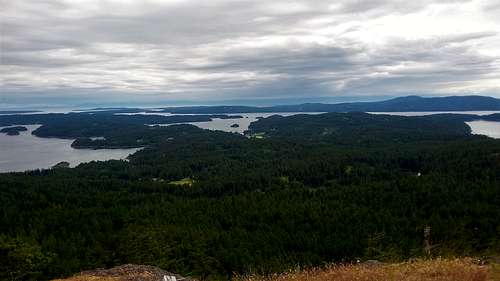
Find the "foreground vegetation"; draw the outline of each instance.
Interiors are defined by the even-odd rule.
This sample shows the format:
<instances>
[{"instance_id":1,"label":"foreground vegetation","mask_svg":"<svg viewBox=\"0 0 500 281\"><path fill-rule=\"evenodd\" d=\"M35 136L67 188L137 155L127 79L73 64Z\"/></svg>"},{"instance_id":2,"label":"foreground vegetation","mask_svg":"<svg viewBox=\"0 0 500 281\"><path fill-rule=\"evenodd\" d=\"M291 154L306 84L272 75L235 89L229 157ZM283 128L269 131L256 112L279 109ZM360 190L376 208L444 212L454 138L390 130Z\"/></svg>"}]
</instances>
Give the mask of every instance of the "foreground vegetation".
<instances>
[{"instance_id":1,"label":"foreground vegetation","mask_svg":"<svg viewBox=\"0 0 500 281\"><path fill-rule=\"evenodd\" d=\"M428 118L378 116L354 114L329 114L317 117L269 118L257 122L249 134L265 134L265 138L257 139L229 133L205 131L189 125L150 128L148 132L123 129L124 139L114 134L113 139L124 143L141 138L149 145L125 161L92 162L73 168L0 174L0 280L44 280L71 275L86 269L105 268L128 263L153 265L182 275L210 279L231 278L233 274L282 272L297 265L308 266L373 259L385 261L399 261L422 256L471 256L494 255L500 252L500 141L468 134L470 129L458 118L447 116ZM85 134L92 135L93 126L89 125ZM66 124L70 132L76 132L70 124Z\"/></svg>"},{"instance_id":2,"label":"foreground vegetation","mask_svg":"<svg viewBox=\"0 0 500 281\"><path fill-rule=\"evenodd\" d=\"M347 264L323 266L319 268L290 270L284 273L264 276L255 275L237 276L234 281L451 281L491 281L500 280L500 265L496 264L481 265L477 259L468 258L454 259L444 259L438 258L431 260L414 260L410 262L391 264ZM154 267L134 265L125 265L105 270L94 270L82 272L66 279L59 279L54 281L121 281L134 280L155 281L162 280L164 276L172 276L173 274ZM177 276L176 280L189 280L182 277Z\"/></svg>"},{"instance_id":3,"label":"foreground vegetation","mask_svg":"<svg viewBox=\"0 0 500 281\"><path fill-rule=\"evenodd\" d=\"M478 265L476 260L470 259L449 259L421 260L396 264L368 265L364 264L350 265L335 265L317 269L292 271L280 274L265 277L255 276L243 277L236 279L239 281L451 281L489 281L500 280L500 272L497 264L487 265Z\"/></svg>"}]
</instances>

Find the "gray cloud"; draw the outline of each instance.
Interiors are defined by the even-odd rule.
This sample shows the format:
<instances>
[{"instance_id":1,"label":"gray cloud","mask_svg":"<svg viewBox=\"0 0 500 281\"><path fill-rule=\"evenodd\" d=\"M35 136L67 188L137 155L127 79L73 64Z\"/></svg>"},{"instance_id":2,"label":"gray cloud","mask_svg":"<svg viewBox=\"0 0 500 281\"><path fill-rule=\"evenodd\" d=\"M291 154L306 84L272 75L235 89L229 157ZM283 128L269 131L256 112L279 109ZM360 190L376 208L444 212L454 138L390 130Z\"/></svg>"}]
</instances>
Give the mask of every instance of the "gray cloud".
<instances>
[{"instance_id":1,"label":"gray cloud","mask_svg":"<svg viewBox=\"0 0 500 281\"><path fill-rule=\"evenodd\" d=\"M35 103L71 102L76 103L94 99L108 102L117 101L213 102L220 100L237 100L324 99L335 97L416 94L482 94L499 95L500 75L500 12L491 1L478 0L470 1L380 1L338 1L331 3L323 1L196 1L166 0L132 1L90 0L86 1L39 0L4 2L1 14L1 66L0 104L21 103L31 100Z\"/></svg>"}]
</instances>

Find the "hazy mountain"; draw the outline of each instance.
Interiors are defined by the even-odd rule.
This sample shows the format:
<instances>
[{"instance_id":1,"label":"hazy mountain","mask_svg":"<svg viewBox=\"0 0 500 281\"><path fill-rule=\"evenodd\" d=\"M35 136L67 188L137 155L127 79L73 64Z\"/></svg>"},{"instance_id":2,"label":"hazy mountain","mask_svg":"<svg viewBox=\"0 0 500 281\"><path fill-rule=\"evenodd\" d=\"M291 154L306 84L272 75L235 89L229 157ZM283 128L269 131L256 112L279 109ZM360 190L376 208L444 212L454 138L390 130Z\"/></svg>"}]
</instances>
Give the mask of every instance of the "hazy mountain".
<instances>
[{"instance_id":1,"label":"hazy mountain","mask_svg":"<svg viewBox=\"0 0 500 281\"><path fill-rule=\"evenodd\" d=\"M408 97L400 97L388 100L375 102L359 102L332 104L314 103L308 103L296 105L285 105L266 107L236 106L202 106L174 107L164 108L164 112L180 114L199 113L199 114L216 113L228 113L291 112L349 112L356 111L373 112L434 111L479 111L500 110L500 100L492 97L480 96L466 96L432 97L406 96Z\"/></svg>"}]
</instances>

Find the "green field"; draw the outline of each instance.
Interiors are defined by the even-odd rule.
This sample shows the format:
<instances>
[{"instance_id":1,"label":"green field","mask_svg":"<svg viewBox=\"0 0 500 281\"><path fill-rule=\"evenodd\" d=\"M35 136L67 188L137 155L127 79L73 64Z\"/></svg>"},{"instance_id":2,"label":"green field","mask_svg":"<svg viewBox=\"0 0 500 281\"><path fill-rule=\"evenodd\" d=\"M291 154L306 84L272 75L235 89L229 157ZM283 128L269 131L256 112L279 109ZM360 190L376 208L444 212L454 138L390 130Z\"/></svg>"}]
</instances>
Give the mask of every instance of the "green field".
<instances>
[{"instance_id":1,"label":"green field","mask_svg":"<svg viewBox=\"0 0 500 281\"><path fill-rule=\"evenodd\" d=\"M176 185L180 186L185 185L192 186L194 182L194 180L190 178L183 178L183 179L175 181L171 181L168 183L172 185Z\"/></svg>"}]
</instances>

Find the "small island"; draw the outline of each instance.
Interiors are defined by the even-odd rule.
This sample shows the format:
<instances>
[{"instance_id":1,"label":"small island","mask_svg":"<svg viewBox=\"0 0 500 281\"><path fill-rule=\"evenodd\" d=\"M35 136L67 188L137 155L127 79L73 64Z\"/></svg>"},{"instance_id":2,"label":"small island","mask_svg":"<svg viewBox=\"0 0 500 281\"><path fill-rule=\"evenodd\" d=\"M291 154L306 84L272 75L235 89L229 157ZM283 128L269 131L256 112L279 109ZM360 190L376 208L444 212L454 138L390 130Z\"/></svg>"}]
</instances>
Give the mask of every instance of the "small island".
<instances>
[{"instance_id":1,"label":"small island","mask_svg":"<svg viewBox=\"0 0 500 281\"><path fill-rule=\"evenodd\" d=\"M42 111L34 110L0 110L0 114L5 115L17 114L21 114L36 113L37 113Z\"/></svg>"},{"instance_id":2,"label":"small island","mask_svg":"<svg viewBox=\"0 0 500 281\"><path fill-rule=\"evenodd\" d=\"M239 124L235 124L237 123L233 124L229 127L234 128L238 128L239 126Z\"/></svg>"},{"instance_id":3,"label":"small island","mask_svg":"<svg viewBox=\"0 0 500 281\"><path fill-rule=\"evenodd\" d=\"M70 168L68 167L70 167L70 163L66 161L61 161L63 162L60 162L53 166L52 169Z\"/></svg>"},{"instance_id":4,"label":"small island","mask_svg":"<svg viewBox=\"0 0 500 281\"><path fill-rule=\"evenodd\" d=\"M13 127L8 127L1 129L0 128L0 133L4 133L11 136L18 135L23 131L27 131L28 130L26 127L22 126L15 126Z\"/></svg>"}]
</instances>

